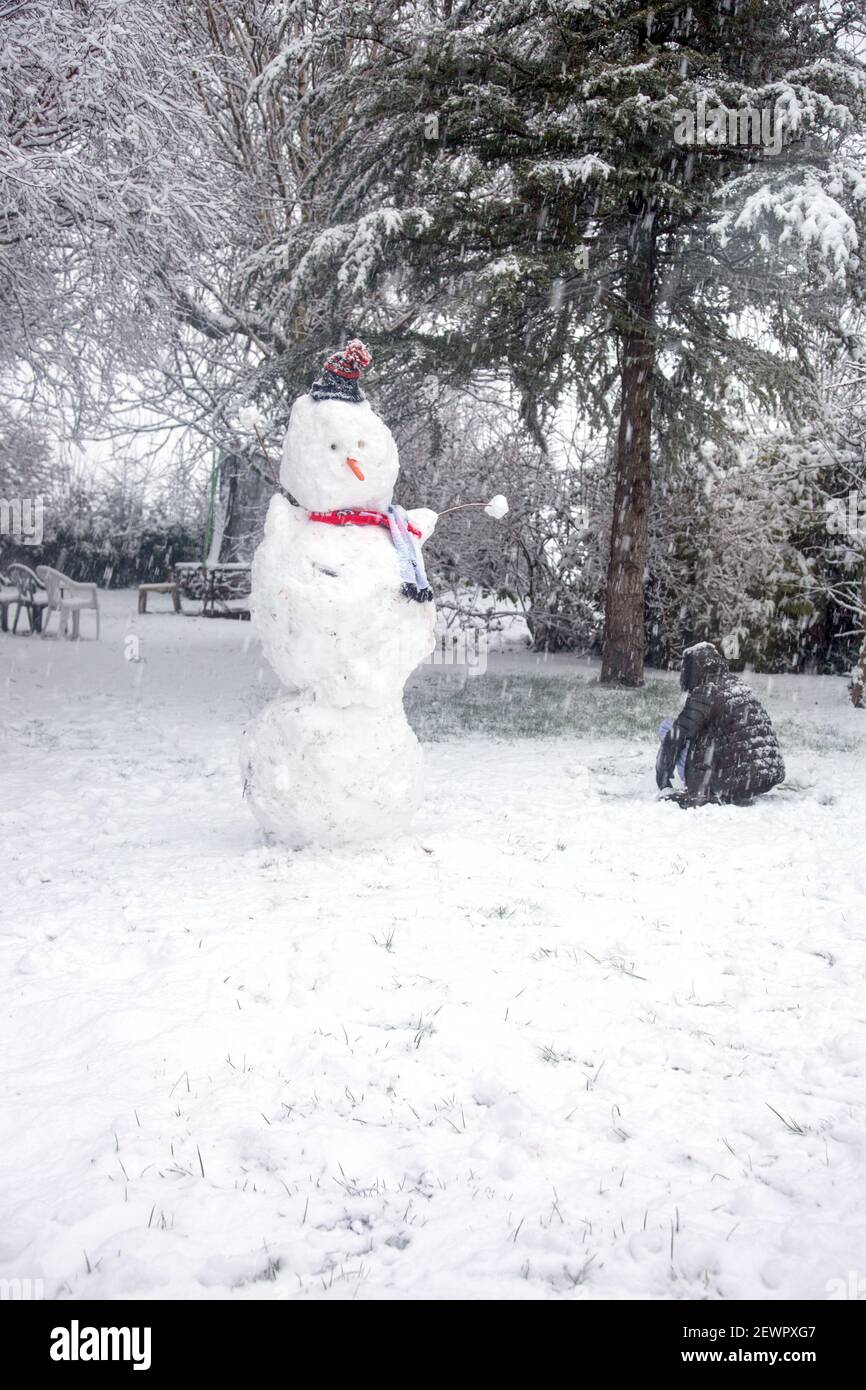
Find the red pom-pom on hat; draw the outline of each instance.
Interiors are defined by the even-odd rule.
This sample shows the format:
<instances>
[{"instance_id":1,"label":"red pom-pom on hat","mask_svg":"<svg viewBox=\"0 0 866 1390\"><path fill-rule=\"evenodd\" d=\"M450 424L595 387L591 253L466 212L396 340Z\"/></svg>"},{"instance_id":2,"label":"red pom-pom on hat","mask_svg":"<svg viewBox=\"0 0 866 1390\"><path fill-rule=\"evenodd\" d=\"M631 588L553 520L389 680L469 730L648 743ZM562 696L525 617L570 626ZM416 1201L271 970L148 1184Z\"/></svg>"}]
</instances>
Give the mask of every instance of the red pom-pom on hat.
<instances>
[{"instance_id":1,"label":"red pom-pom on hat","mask_svg":"<svg viewBox=\"0 0 866 1390\"><path fill-rule=\"evenodd\" d=\"M323 369L345 379L357 380L362 370L369 366L372 361L372 356L361 340L353 338L342 352L336 352L330 355L323 364Z\"/></svg>"},{"instance_id":2,"label":"red pom-pom on hat","mask_svg":"<svg viewBox=\"0 0 866 1390\"><path fill-rule=\"evenodd\" d=\"M360 339L353 339L348 343L344 353L344 357L347 361L351 361L356 364L359 370L364 369L371 365L372 361L372 355Z\"/></svg>"}]
</instances>

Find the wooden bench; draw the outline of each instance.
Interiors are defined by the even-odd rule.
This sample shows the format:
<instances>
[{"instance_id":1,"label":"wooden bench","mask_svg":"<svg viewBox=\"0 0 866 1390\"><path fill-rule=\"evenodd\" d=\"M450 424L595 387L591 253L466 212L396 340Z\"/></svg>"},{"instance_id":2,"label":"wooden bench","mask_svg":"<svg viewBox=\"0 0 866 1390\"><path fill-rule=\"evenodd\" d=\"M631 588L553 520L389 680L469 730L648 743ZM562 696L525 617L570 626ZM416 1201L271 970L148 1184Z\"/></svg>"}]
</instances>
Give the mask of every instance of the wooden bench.
<instances>
[{"instance_id":1,"label":"wooden bench","mask_svg":"<svg viewBox=\"0 0 866 1390\"><path fill-rule=\"evenodd\" d=\"M173 581L139 584L138 589L138 612L144 615L147 611L147 600L149 594L167 594L171 596L174 613L181 613L181 606L177 583Z\"/></svg>"}]
</instances>

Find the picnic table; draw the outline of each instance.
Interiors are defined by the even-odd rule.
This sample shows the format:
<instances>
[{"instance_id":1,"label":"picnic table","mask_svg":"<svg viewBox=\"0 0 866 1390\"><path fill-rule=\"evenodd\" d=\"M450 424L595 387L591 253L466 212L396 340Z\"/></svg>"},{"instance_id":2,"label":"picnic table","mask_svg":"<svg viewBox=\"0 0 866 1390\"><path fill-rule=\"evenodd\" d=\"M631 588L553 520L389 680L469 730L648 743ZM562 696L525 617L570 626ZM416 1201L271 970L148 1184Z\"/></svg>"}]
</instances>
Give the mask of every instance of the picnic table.
<instances>
[{"instance_id":1,"label":"picnic table","mask_svg":"<svg viewBox=\"0 0 866 1390\"><path fill-rule=\"evenodd\" d=\"M202 601L201 615L211 617L219 616L243 619L250 619L250 606L243 601L248 599L251 591L251 564L244 562L232 562L216 564L197 562L180 562L175 564L173 573L178 595L183 598Z\"/></svg>"}]
</instances>

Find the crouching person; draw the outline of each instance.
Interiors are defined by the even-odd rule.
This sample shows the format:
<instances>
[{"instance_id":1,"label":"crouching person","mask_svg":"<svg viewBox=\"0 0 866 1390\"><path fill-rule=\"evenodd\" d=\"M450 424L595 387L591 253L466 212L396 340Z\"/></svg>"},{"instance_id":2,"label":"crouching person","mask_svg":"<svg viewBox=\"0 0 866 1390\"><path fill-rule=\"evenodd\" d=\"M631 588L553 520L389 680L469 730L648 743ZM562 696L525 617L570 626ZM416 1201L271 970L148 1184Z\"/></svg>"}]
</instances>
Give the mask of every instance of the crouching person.
<instances>
[{"instance_id":1,"label":"crouching person","mask_svg":"<svg viewBox=\"0 0 866 1390\"><path fill-rule=\"evenodd\" d=\"M655 776L660 789L669 787L676 768L685 784L685 791L674 796L680 805L688 807L710 802L742 804L778 785L785 778L785 768L775 731L767 712L749 688L728 670L727 662L712 644L703 642L684 651L680 685L688 696L681 712L667 730L663 723Z\"/></svg>"}]
</instances>

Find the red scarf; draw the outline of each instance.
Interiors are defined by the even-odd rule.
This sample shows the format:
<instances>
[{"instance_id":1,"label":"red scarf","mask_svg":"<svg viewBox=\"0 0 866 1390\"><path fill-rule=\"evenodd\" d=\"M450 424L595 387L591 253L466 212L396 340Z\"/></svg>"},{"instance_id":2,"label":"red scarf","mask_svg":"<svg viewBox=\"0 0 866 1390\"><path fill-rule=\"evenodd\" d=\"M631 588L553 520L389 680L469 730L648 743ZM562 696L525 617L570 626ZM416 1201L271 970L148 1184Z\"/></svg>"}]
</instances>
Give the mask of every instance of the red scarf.
<instances>
[{"instance_id":1,"label":"red scarf","mask_svg":"<svg viewBox=\"0 0 866 1390\"><path fill-rule=\"evenodd\" d=\"M339 526L351 525L366 526L377 526L390 529L387 515L382 512L364 509L342 509L328 512L308 512L309 520ZM407 523L409 532L420 540L422 533L410 523Z\"/></svg>"}]
</instances>

